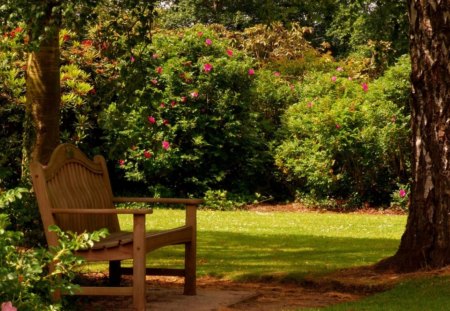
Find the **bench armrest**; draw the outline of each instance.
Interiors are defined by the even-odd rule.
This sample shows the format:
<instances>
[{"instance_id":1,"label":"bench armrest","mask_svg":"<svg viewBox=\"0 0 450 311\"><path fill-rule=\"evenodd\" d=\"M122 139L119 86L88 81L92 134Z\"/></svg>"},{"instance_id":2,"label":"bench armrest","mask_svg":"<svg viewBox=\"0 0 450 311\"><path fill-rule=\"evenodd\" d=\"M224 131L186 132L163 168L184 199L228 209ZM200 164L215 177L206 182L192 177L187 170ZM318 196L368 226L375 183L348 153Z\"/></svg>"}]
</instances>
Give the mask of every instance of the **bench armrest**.
<instances>
[{"instance_id":1,"label":"bench armrest","mask_svg":"<svg viewBox=\"0 0 450 311\"><path fill-rule=\"evenodd\" d=\"M53 209L50 211L54 214L131 214L135 215L140 214L144 215L153 213L153 210L148 208L146 209L68 209L64 209L61 208L57 209Z\"/></svg>"},{"instance_id":2,"label":"bench armrest","mask_svg":"<svg viewBox=\"0 0 450 311\"><path fill-rule=\"evenodd\" d=\"M120 203L131 202L152 203L174 204L194 205L198 205L204 202L204 200L200 199L194 199L172 198L155 198L135 197L114 197L112 202Z\"/></svg>"}]
</instances>

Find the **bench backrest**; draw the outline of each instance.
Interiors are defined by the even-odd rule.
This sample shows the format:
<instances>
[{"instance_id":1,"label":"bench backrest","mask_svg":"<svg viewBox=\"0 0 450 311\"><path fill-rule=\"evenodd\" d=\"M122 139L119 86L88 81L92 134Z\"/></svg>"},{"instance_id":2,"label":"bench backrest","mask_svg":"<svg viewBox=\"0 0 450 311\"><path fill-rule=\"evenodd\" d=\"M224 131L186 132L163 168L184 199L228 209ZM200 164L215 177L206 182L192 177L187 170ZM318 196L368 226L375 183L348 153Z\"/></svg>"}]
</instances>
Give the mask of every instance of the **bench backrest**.
<instances>
[{"instance_id":1,"label":"bench backrest","mask_svg":"<svg viewBox=\"0 0 450 311\"><path fill-rule=\"evenodd\" d=\"M120 230L117 215L68 214L54 215L50 209L54 208L75 209L73 208L93 209L114 208L113 199L106 163L102 156L95 156L93 161L89 159L75 146L68 144L62 144L55 149L47 166L35 162L31 164L31 172L34 189L49 245L55 243L55 236L47 230L50 225L57 224L61 229L81 233L85 231L90 232L106 227L112 233Z\"/></svg>"}]
</instances>

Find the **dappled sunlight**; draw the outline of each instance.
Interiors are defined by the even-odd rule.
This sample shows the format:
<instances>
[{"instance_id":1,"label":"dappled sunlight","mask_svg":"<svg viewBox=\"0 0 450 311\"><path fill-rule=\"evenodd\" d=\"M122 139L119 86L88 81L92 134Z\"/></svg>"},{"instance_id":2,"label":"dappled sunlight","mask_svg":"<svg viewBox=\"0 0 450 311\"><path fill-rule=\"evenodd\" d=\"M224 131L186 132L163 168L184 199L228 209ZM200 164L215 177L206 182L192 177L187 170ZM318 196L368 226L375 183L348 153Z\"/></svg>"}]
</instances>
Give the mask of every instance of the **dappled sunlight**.
<instances>
[{"instance_id":1,"label":"dappled sunlight","mask_svg":"<svg viewBox=\"0 0 450 311\"><path fill-rule=\"evenodd\" d=\"M321 274L343 268L371 264L391 255L396 251L406 220L406 216L390 215L368 215L313 213L259 213L244 211L220 212L199 210L198 215L198 240L197 263L199 276L213 276L228 279L246 280L266 278L275 278L279 279L292 278L299 280L304 276L311 274ZM157 208L147 219L147 229L167 229L174 225L181 225L184 220L184 210ZM148 255L147 261L150 266L182 266L182 261L178 258L183 251L182 247L175 246L161 249ZM124 229L131 229L131 222L122 216L121 224Z\"/></svg>"}]
</instances>

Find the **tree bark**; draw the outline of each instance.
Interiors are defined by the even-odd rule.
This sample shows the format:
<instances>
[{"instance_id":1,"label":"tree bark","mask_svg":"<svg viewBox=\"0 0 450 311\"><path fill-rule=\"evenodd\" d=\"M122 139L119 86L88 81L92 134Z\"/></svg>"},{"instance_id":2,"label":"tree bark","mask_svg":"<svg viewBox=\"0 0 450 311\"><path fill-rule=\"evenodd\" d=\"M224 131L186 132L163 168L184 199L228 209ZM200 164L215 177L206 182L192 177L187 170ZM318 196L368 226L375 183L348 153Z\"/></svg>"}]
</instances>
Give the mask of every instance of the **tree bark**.
<instances>
[{"instance_id":1,"label":"tree bark","mask_svg":"<svg viewBox=\"0 0 450 311\"><path fill-rule=\"evenodd\" d=\"M48 163L51 153L59 143L60 137L59 133L61 92L60 83L60 62L59 39L59 32L55 30L42 42L38 51L30 53L27 66L27 78L26 83L27 91L26 95L27 101L27 105L31 108L36 134L35 143L32 154L32 159L44 164Z\"/></svg>"},{"instance_id":2,"label":"tree bark","mask_svg":"<svg viewBox=\"0 0 450 311\"><path fill-rule=\"evenodd\" d=\"M450 39L450 0L408 0L410 25L410 52L412 64L411 82L412 86L411 106L412 146L412 187L409 214L406 229L402 237L398 251L394 256L383 261L377 265L381 268L394 268L401 271L411 271L421 269L442 267L450 263L450 225L449 221L450 205L450 67L449 59Z\"/></svg>"}]
</instances>

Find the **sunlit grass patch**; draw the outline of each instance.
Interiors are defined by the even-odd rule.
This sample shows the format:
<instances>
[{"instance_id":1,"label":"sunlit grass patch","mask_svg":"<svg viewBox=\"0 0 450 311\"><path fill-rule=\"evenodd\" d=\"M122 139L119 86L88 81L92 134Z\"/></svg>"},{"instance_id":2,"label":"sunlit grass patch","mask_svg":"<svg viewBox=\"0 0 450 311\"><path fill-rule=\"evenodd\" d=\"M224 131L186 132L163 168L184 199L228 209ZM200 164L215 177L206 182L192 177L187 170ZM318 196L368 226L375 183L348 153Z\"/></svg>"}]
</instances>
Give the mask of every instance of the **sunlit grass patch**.
<instances>
[{"instance_id":1,"label":"sunlit grass patch","mask_svg":"<svg viewBox=\"0 0 450 311\"><path fill-rule=\"evenodd\" d=\"M403 282L396 286L391 290L373 295L358 301L340 304L326 308L316 309L301 309L304 310L323 310L338 311L359 310L402 311L406 310L411 311L436 310L449 310L450 300L450 277L431 277L429 278L423 278L415 280Z\"/></svg>"},{"instance_id":2,"label":"sunlit grass patch","mask_svg":"<svg viewBox=\"0 0 450 311\"><path fill-rule=\"evenodd\" d=\"M198 276L213 276L236 280L254 280L270 278L299 280L305 275L326 273L338 269L375 263L382 258L392 255L396 250L405 225L406 216L312 213L289 213L281 212L263 213L244 211L203 211L198 211ZM147 216L147 230L161 229L181 225L184 220L184 210L180 210L157 208L152 215ZM166 267L175 266L180 267L183 263L183 246L174 246L161 249L148 255L147 261L150 266ZM132 230L132 218L120 217L122 229Z\"/></svg>"}]
</instances>

